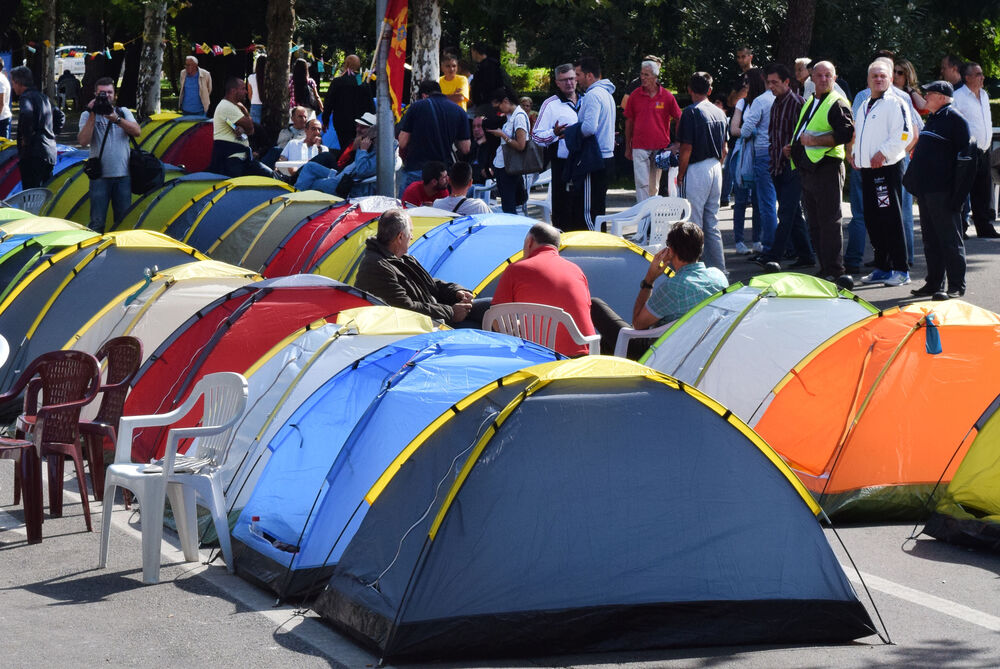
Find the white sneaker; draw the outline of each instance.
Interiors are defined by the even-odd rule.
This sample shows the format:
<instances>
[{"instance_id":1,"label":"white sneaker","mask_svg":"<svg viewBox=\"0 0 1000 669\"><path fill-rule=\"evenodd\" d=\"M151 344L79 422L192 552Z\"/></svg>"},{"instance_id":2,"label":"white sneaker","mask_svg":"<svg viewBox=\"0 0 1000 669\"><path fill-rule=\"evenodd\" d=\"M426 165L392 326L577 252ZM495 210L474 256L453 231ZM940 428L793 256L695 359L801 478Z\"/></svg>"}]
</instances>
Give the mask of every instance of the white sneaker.
<instances>
[{"instance_id":1,"label":"white sneaker","mask_svg":"<svg viewBox=\"0 0 1000 669\"><path fill-rule=\"evenodd\" d=\"M863 277L860 280L862 284L886 283L892 276L893 272L876 269L869 274Z\"/></svg>"},{"instance_id":2,"label":"white sneaker","mask_svg":"<svg viewBox=\"0 0 1000 669\"><path fill-rule=\"evenodd\" d=\"M898 271L892 271L889 276L884 282L884 286L897 286L909 284L911 281L908 272Z\"/></svg>"},{"instance_id":3,"label":"white sneaker","mask_svg":"<svg viewBox=\"0 0 1000 669\"><path fill-rule=\"evenodd\" d=\"M753 243L752 248L753 252L758 254L763 252L763 248L762 243L758 241Z\"/></svg>"},{"instance_id":4,"label":"white sneaker","mask_svg":"<svg viewBox=\"0 0 1000 669\"><path fill-rule=\"evenodd\" d=\"M735 244L735 251L739 254L745 255L753 252L746 246L744 242L740 241Z\"/></svg>"}]
</instances>

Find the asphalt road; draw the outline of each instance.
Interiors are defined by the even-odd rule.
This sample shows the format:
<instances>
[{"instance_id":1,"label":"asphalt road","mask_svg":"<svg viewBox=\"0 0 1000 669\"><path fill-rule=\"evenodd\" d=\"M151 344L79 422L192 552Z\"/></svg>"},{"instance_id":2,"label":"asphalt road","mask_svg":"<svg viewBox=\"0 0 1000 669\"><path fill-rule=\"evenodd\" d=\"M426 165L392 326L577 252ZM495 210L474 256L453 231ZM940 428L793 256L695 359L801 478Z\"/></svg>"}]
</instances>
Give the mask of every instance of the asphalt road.
<instances>
[{"instance_id":1,"label":"asphalt road","mask_svg":"<svg viewBox=\"0 0 1000 669\"><path fill-rule=\"evenodd\" d=\"M66 515L60 519L45 518L43 544L26 545L20 507L12 505L12 463L0 460L0 626L3 630L1 667L101 666L218 667L277 666L367 667L377 664L377 659L315 618L310 612L275 604L269 595L225 571L218 560L210 565L183 562L174 536L164 533L174 548L165 550L160 585L144 586L141 582L141 552L137 518L119 505L114 514L109 568L97 570L101 506L93 503L95 533L86 533L74 482L68 480ZM722 647L523 659L519 661L440 664L433 666L518 667L561 666L708 667L874 667L878 666L991 667L1000 666L1000 555L971 551L925 537L909 540L912 524L840 527L839 533L869 588L871 599L856 585L872 616L876 605L893 643L888 645L874 636L849 645L792 647ZM994 310L999 310L997 260L1000 255L1000 241L970 240L968 246L970 271L966 301ZM909 299L909 287L857 289L859 294L880 306L890 306ZM760 268L730 254L731 280L746 279ZM854 571L831 531L827 534L850 575ZM731 247L730 211L722 210L727 247ZM628 204L626 195L618 194L611 201L618 206ZM924 269L919 262L913 273L916 284Z\"/></svg>"}]
</instances>

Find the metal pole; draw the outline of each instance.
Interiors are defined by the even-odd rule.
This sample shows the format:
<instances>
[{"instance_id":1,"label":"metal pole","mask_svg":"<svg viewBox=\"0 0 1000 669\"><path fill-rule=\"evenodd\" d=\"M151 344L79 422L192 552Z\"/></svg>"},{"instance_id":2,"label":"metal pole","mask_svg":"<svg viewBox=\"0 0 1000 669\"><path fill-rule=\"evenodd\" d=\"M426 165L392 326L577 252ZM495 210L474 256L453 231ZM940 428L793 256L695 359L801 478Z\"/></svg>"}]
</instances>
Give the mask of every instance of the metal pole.
<instances>
[{"instance_id":1,"label":"metal pole","mask_svg":"<svg viewBox=\"0 0 1000 669\"><path fill-rule=\"evenodd\" d=\"M377 0L376 5L377 33L382 36L378 43L377 66L375 70L377 93L377 189L379 194L392 197L396 196L395 187L394 115L392 110L386 66L390 43L390 35L385 32L391 28L384 21L387 9L388 0Z\"/></svg>"}]
</instances>

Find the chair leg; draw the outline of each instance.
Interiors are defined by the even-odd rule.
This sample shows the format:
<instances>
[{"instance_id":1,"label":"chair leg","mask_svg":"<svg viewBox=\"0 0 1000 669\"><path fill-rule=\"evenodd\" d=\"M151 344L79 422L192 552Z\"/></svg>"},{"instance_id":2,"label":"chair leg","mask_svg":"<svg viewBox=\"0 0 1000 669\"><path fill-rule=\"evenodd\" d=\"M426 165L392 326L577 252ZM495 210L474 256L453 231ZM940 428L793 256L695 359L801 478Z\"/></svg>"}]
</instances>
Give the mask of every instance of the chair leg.
<instances>
[{"instance_id":1,"label":"chair leg","mask_svg":"<svg viewBox=\"0 0 1000 669\"><path fill-rule=\"evenodd\" d=\"M155 584L159 582L159 577L161 558L163 519L165 499L162 488L158 491L151 490L157 486L148 486L145 497L140 497L142 542L143 564L143 582L147 584Z\"/></svg>"},{"instance_id":2,"label":"chair leg","mask_svg":"<svg viewBox=\"0 0 1000 669\"><path fill-rule=\"evenodd\" d=\"M20 466L20 459L18 459L15 468L14 473L13 496L13 502L15 505L19 504L21 499L22 477Z\"/></svg>"},{"instance_id":3,"label":"chair leg","mask_svg":"<svg viewBox=\"0 0 1000 669\"><path fill-rule=\"evenodd\" d=\"M87 458L95 501L102 501L103 497L104 479L104 461L103 436L94 436L88 435L84 437L85 451Z\"/></svg>"},{"instance_id":4,"label":"chair leg","mask_svg":"<svg viewBox=\"0 0 1000 669\"><path fill-rule=\"evenodd\" d=\"M107 480L103 491L101 541L100 547L98 567L103 569L106 565L108 552L114 499L117 486L112 480Z\"/></svg>"},{"instance_id":5,"label":"chair leg","mask_svg":"<svg viewBox=\"0 0 1000 669\"><path fill-rule=\"evenodd\" d=\"M42 542L42 496L41 463L36 451L33 447L24 450L21 455L19 468L24 489L24 499L23 503L27 537L29 545Z\"/></svg>"},{"instance_id":6,"label":"chair leg","mask_svg":"<svg viewBox=\"0 0 1000 669\"><path fill-rule=\"evenodd\" d=\"M50 516L57 518L62 517L62 501L63 487L64 465L65 457L60 453L52 453L47 455L45 459L48 467L48 476L49 486L48 490L49 500Z\"/></svg>"},{"instance_id":7,"label":"chair leg","mask_svg":"<svg viewBox=\"0 0 1000 669\"><path fill-rule=\"evenodd\" d=\"M225 500L220 479L213 477L212 482L212 517L228 572L234 574L234 563L231 545L230 530L227 512L225 506Z\"/></svg>"},{"instance_id":8,"label":"chair leg","mask_svg":"<svg viewBox=\"0 0 1000 669\"><path fill-rule=\"evenodd\" d=\"M88 533L93 531L90 511L88 490L84 471L82 454L79 449L74 449L71 456L73 460L76 472L76 476L81 495L82 505L87 529Z\"/></svg>"},{"instance_id":9,"label":"chair leg","mask_svg":"<svg viewBox=\"0 0 1000 669\"><path fill-rule=\"evenodd\" d=\"M168 483L167 491L181 544L185 560L195 562L199 560L198 548L197 497L195 490L190 486L174 483Z\"/></svg>"}]
</instances>

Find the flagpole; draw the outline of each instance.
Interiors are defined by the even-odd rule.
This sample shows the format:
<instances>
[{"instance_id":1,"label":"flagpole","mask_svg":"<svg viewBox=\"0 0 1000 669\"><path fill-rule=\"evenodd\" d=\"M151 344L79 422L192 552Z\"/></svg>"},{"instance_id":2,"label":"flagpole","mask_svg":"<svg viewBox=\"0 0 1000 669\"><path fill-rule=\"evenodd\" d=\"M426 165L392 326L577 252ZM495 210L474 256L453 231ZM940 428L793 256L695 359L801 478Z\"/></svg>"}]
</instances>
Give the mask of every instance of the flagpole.
<instances>
[{"instance_id":1,"label":"flagpole","mask_svg":"<svg viewBox=\"0 0 1000 669\"><path fill-rule=\"evenodd\" d=\"M392 28L385 22L388 0L376 0L377 29L379 37L377 44L376 58L377 66L374 71L376 76L377 104L377 186L378 194L395 197L395 178L394 115L389 90L389 83L387 73L387 63L390 41L385 33Z\"/></svg>"}]
</instances>

